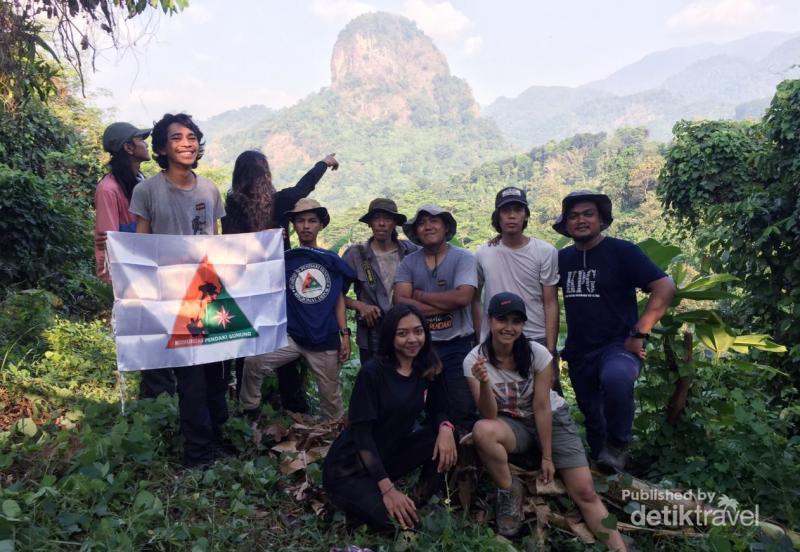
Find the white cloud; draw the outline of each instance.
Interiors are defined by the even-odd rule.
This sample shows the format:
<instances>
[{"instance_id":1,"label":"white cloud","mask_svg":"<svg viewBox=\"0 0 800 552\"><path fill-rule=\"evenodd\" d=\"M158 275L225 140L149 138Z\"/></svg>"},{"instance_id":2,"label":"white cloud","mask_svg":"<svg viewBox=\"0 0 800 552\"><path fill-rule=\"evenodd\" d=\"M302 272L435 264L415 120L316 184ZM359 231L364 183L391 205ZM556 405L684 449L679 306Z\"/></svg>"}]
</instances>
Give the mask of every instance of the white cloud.
<instances>
[{"instance_id":1,"label":"white cloud","mask_svg":"<svg viewBox=\"0 0 800 552\"><path fill-rule=\"evenodd\" d=\"M745 26L769 16L773 10L772 2L765 0L691 0L688 4L669 18L667 22L667 27L673 29L692 29L713 26L725 26L732 27Z\"/></svg>"},{"instance_id":2,"label":"white cloud","mask_svg":"<svg viewBox=\"0 0 800 552\"><path fill-rule=\"evenodd\" d=\"M470 56L478 52L481 48L483 44L483 38L477 35L468 37L464 42L463 50L465 55Z\"/></svg>"},{"instance_id":3,"label":"white cloud","mask_svg":"<svg viewBox=\"0 0 800 552\"><path fill-rule=\"evenodd\" d=\"M336 24L343 24L362 14L377 11L375 7L367 3L356 0L313 0L311 4L311 13L315 16L328 20Z\"/></svg>"},{"instance_id":4,"label":"white cloud","mask_svg":"<svg viewBox=\"0 0 800 552\"><path fill-rule=\"evenodd\" d=\"M448 40L457 40L470 28L472 24L468 17L449 1L423 0L405 0L403 14L416 22L420 29L432 37Z\"/></svg>"}]
</instances>

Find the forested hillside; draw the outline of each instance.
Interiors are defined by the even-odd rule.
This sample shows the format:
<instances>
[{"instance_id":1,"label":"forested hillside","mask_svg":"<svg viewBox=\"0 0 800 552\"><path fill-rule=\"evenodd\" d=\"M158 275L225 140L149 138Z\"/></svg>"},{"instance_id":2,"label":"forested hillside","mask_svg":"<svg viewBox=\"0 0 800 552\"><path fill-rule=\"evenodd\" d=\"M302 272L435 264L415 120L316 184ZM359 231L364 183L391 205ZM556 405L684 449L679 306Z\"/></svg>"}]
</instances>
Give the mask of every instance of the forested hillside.
<instances>
[{"instance_id":1,"label":"forested hillside","mask_svg":"<svg viewBox=\"0 0 800 552\"><path fill-rule=\"evenodd\" d=\"M611 134L584 134L536 148L527 153L486 164L443 181L420 175L412 185L405 188L384 190L388 196L394 198L402 210L410 216L418 206L431 201L452 210L459 223L458 238L473 248L493 236L490 220L495 194L504 186L517 186L527 190L532 212L530 231L535 235L554 243L561 237L552 230L551 226L560 211L561 198L571 191L579 189L601 190L613 199L616 211L612 234L637 241L649 236L663 239L666 227L655 194L656 182L664 161L665 146L649 139L646 129L626 128ZM365 225L354 221L365 211L370 197L364 196L351 202L351 207L335 211L331 225L324 233L326 241L333 243L352 232L353 239L362 238L368 230Z\"/></svg>"},{"instance_id":2,"label":"forested hillside","mask_svg":"<svg viewBox=\"0 0 800 552\"><path fill-rule=\"evenodd\" d=\"M316 196L329 205L340 207L350 204L349 198L406 188L421 175L440 181L455 173L510 154L515 150L502 136L493 122L479 117L478 107L466 82L451 75L445 58L429 38L406 18L386 13L375 13L357 17L342 30L332 52L331 69L331 86L313 94L291 107L273 113L250 108L240 113L227 113L208 120L208 127L218 131L208 134L206 162L211 165L231 167L237 155L246 149L261 149L269 156L277 187L293 183L317 160L334 150L347 165L347 170L327 177L328 181Z\"/></svg>"}]
</instances>

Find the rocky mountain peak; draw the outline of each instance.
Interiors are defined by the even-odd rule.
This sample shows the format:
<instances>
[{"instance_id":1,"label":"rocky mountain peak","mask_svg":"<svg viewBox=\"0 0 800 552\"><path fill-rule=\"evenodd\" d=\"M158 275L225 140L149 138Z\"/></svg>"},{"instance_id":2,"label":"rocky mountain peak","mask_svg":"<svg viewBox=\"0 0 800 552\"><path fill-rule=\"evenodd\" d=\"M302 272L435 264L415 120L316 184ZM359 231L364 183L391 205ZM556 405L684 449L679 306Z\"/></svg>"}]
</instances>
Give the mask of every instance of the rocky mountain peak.
<instances>
[{"instance_id":1,"label":"rocky mountain peak","mask_svg":"<svg viewBox=\"0 0 800 552\"><path fill-rule=\"evenodd\" d=\"M340 33L334 47L331 62L331 91L339 97L339 114L362 120L378 121L387 120L397 127L421 127L453 122L478 115L478 107L467 84L462 80L451 76L445 57L436 47L431 39L418 29L413 21L398 15L379 12L362 15L351 21Z\"/></svg>"}]
</instances>

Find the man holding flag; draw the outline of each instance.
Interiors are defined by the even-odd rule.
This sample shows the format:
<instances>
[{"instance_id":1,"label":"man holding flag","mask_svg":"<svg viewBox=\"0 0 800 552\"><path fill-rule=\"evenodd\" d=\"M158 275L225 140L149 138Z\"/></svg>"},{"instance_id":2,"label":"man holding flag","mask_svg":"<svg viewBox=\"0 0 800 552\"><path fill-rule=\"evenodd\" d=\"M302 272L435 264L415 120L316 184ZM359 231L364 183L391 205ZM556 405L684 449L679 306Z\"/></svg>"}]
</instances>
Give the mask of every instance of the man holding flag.
<instances>
[{"instance_id":1,"label":"man holding flag","mask_svg":"<svg viewBox=\"0 0 800 552\"><path fill-rule=\"evenodd\" d=\"M167 114L153 126L152 145L156 160L162 171L141 183L134 190L130 207L137 220L136 233L192 235L217 233L217 222L225 213L220 194L216 186L209 180L193 172L201 155L203 134L188 114ZM222 440L222 427L228 416L226 400L227 379L222 362L175 368L179 401L180 430L184 438L184 465L188 467L201 467L220 457L229 455ZM201 319L197 316L192 331L191 320L188 328L192 336L202 331L199 327ZM218 289L206 291L207 299L213 300Z\"/></svg>"}]
</instances>

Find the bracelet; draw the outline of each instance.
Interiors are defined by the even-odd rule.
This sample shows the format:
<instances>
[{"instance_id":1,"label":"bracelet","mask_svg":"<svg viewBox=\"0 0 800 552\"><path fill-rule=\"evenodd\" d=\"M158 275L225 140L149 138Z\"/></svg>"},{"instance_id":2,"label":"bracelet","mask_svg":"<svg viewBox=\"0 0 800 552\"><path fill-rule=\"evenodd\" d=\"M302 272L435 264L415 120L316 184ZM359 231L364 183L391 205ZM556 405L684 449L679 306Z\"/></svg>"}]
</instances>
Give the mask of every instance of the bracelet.
<instances>
[{"instance_id":1,"label":"bracelet","mask_svg":"<svg viewBox=\"0 0 800 552\"><path fill-rule=\"evenodd\" d=\"M452 431L456 430L455 429L454 426L451 422L447 421L444 421L440 423L439 428L440 428L443 426L448 428Z\"/></svg>"},{"instance_id":2,"label":"bracelet","mask_svg":"<svg viewBox=\"0 0 800 552\"><path fill-rule=\"evenodd\" d=\"M552 462L552 457L545 457L543 454L542 456L542 460L546 460Z\"/></svg>"},{"instance_id":3,"label":"bracelet","mask_svg":"<svg viewBox=\"0 0 800 552\"><path fill-rule=\"evenodd\" d=\"M387 490L382 492L382 496L384 496L389 492L395 488L393 484L387 489Z\"/></svg>"}]
</instances>

